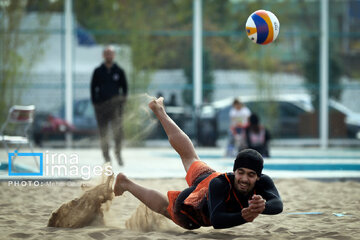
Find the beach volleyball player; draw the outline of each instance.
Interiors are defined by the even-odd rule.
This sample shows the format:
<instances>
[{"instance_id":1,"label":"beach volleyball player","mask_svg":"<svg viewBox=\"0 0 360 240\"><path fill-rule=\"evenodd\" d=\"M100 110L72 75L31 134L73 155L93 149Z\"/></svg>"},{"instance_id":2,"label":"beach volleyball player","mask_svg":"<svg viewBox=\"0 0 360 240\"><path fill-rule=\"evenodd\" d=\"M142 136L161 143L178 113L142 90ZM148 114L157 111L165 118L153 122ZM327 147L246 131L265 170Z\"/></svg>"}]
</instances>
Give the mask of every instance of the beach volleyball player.
<instances>
[{"instance_id":1,"label":"beach volleyball player","mask_svg":"<svg viewBox=\"0 0 360 240\"><path fill-rule=\"evenodd\" d=\"M173 121L167 114L163 103L164 99L161 97L150 102L149 106L159 120L167 135L170 143L180 156L186 172L186 180L189 187L182 191L169 191L166 196L154 190L143 187L128 179L125 175L121 173L117 175L114 191L116 196L122 195L127 190L152 210L169 218L178 225L186 229L194 229L204 226L212 226L215 228L227 228L243 224L247 222L251 222L261 214L278 214L282 212L283 206L282 201L276 188L272 180L269 176L262 174L263 164L263 158L257 151L249 149L239 152L234 162L233 172L229 173L219 173L209 167L203 162L199 158L195 151L193 144L188 137Z\"/></svg>"}]
</instances>

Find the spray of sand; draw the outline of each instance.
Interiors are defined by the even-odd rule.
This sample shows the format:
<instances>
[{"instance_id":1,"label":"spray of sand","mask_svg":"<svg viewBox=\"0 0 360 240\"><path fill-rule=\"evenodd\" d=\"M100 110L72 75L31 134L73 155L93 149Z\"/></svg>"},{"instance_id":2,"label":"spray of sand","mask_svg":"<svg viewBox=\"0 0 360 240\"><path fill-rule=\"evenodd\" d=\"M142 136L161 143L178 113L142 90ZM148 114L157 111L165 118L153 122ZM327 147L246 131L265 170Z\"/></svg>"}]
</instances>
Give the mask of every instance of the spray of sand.
<instances>
[{"instance_id":1,"label":"spray of sand","mask_svg":"<svg viewBox=\"0 0 360 240\"><path fill-rule=\"evenodd\" d=\"M145 93L143 94L139 94L132 96L127 100L125 110L123 116L123 128L125 136L126 141L134 144L138 143L150 133L156 126L158 121L154 117L151 111L148 107L148 103L156 98Z\"/></svg>"},{"instance_id":2,"label":"spray of sand","mask_svg":"<svg viewBox=\"0 0 360 240\"><path fill-rule=\"evenodd\" d=\"M80 197L61 205L57 210L53 212L48 222L48 227L80 228L91 225L94 226L105 225L114 226L116 223L116 217L113 216L110 211L111 201L114 196L112 186L114 179L114 175L107 177L102 177L102 183L95 186L96 187L91 187L92 184L84 184L80 187L86 192ZM143 232L176 230L177 228L169 219L151 210L143 204L140 204L133 214L131 216L125 223L126 229Z\"/></svg>"},{"instance_id":3,"label":"spray of sand","mask_svg":"<svg viewBox=\"0 0 360 240\"><path fill-rule=\"evenodd\" d=\"M156 231L167 231L173 228L174 226L167 218L159 214L154 212L143 204L140 204L136 210L132 215L126 222L125 225L127 229L135 231L147 232Z\"/></svg>"},{"instance_id":4,"label":"spray of sand","mask_svg":"<svg viewBox=\"0 0 360 240\"><path fill-rule=\"evenodd\" d=\"M114 179L113 175L106 177L101 178L103 182L94 187L91 187L83 185L82 188L86 190L82 196L64 204L60 206L57 210L53 212L48 222L48 227L53 227L76 228L84 227L90 225L104 225L104 216L103 212L109 210L110 205L114 195L112 187Z\"/></svg>"}]
</instances>

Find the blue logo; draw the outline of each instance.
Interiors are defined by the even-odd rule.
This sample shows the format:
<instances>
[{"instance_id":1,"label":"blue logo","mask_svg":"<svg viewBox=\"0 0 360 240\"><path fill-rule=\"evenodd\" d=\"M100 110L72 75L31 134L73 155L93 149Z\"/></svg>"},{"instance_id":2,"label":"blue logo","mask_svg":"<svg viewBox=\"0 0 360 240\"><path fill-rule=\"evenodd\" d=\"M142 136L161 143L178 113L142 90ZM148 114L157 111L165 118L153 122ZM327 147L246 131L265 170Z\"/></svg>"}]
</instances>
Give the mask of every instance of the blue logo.
<instances>
[{"instance_id":1,"label":"blue logo","mask_svg":"<svg viewBox=\"0 0 360 240\"><path fill-rule=\"evenodd\" d=\"M9 153L8 156L8 171L9 169L8 175L11 176L43 176L43 153L18 153L17 149L16 151L15 149L14 153ZM18 168L22 170L21 172L12 172L12 161L17 157L35 157L33 158L39 157L40 159L40 172L31 172L31 170L19 167L15 167L18 169Z\"/></svg>"}]
</instances>

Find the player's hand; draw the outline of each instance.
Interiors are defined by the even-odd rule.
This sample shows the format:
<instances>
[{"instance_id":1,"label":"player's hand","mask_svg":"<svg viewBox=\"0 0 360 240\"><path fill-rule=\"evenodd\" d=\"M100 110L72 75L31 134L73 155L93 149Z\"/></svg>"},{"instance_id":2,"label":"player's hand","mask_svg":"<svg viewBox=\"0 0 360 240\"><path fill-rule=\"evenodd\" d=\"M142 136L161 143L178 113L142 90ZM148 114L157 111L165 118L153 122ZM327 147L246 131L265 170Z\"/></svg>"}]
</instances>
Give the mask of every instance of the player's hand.
<instances>
[{"instance_id":1,"label":"player's hand","mask_svg":"<svg viewBox=\"0 0 360 240\"><path fill-rule=\"evenodd\" d=\"M257 217L258 217L259 214L251 211L250 207L246 208L243 208L242 211L242 217L243 217L245 221L249 222L253 222L253 220Z\"/></svg>"},{"instance_id":2,"label":"player's hand","mask_svg":"<svg viewBox=\"0 0 360 240\"><path fill-rule=\"evenodd\" d=\"M261 197L263 196L259 195L253 195L252 199L249 202L249 208L251 212L259 214L263 212L265 210L265 206L266 200Z\"/></svg>"}]
</instances>

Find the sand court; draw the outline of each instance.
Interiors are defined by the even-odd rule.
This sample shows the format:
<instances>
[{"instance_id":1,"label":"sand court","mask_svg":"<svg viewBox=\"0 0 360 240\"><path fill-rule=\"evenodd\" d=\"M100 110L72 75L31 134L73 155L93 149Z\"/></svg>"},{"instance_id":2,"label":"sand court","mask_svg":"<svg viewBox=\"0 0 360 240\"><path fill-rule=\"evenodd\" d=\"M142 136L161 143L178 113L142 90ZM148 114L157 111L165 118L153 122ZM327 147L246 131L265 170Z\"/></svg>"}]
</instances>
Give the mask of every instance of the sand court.
<instances>
[{"instance_id":1,"label":"sand court","mask_svg":"<svg viewBox=\"0 0 360 240\"><path fill-rule=\"evenodd\" d=\"M262 239L359 239L360 230L359 226L360 214L360 183L355 181L338 181L332 182L314 181L303 179L279 179L275 181L284 203L284 211L281 215L269 216L261 215L253 223L249 223L233 228L221 230L216 230L212 228L203 228L193 231L189 231L182 229L160 215L153 213L141 206L139 201L129 193L113 199L109 211L104 211L104 224L98 223L78 229L46 227L52 212L64 203L82 195L81 182L58 182L52 186L46 185L37 187L33 186L8 186L8 182L1 182L0 187L2 194L0 202L1 209L0 222L0 230L2 234L1 239L114 239L247 239L251 238ZM171 189L183 189L186 185L184 179L174 178L172 179L135 179L139 184L156 189L163 193ZM310 212L317 212L322 214L304 214Z\"/></svg>"},{"instance_id":2,"label":"sand court","mask_svg":"<svg viewBox=\"0 0 360 240\"><path fill-rule=\"evenodd\" d=\"M247 239L251 238L262 239L359 239L360 201L360 182L356 179L349 176L360 176L358 171L341 171L341 175L336 175L333 170L329 171L321 171L329 177L323 178L319 181L314 181L296 177L304 171L283 171L272 172L265 167L264 172L274 178L277 187L284 203L284 209L283 213L273 216L260 215L253 223L248 223L231 229L217 230L210 228L203 228L193 231L188 231L179 227L169 220L145 208L137 199L127 192L122 196L113 198L107 212L103 210L103 222L94 221L81 228L61 228L47 227L51 214L62 205L82 196L85 192L80 186L88 181L59 181L55 179L41 180L34 184L36 180L31 179L24 186L11 184L4 178L0 185L2 196L0 200L0 225L1 239L145 239ZM175 159L173 150L162 148L154 148L150 151L144 148L136 149L129 148L124 151L124 159L137 159L132 161L128 160L123 168L114 167L115 172L122 171L129 174L136 182L146 187L153 188L165 194L169 190L182 190L187 186L184 178L184 171L178 158ZM291 159L292 163L310 161L326 162L330 164L334 161L351 164L357 163L359 158L359 151L341 151L335 150L325 153L309 149L305 152L298 150L273 149L273 153L279 157L265 160L265 164L287 164ZM200 155L204 161L220 171L226 171L233 160L218 158L222 153L222 149L197 149ZM80 164L100 164L99 153L88 149L75 149L79 156ZM320 171L316 172L312 171L308 175L316 177ZM332 155L332 160L325 157ZM169 162L165 169L164 162ZM67 150L69 154L75 150ZM140 163L143 167L137 168Z\"/></svg>"}]
</instances>

